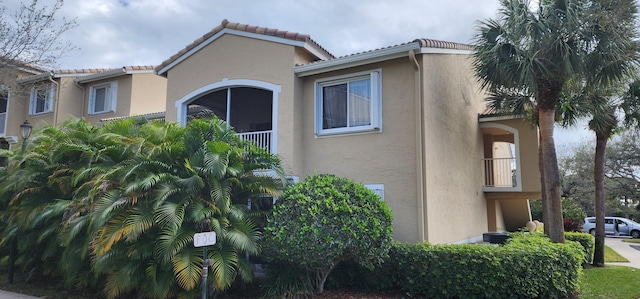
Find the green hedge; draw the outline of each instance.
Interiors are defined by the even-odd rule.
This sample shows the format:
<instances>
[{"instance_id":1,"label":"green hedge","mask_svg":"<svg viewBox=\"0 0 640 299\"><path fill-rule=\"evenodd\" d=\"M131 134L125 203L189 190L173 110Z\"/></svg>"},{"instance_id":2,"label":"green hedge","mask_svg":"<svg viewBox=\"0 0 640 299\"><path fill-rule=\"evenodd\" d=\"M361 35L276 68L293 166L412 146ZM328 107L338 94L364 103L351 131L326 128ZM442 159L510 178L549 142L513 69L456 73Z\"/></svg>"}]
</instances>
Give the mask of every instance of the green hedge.
<instances>
[{"instance_id":1,"label":"green hedge","mask_svg":"<svg viewBox=\"0 0 640 299\"><path fill-rule=\"evenodd\" d=\"M592 263L593 257L595 242L594 238L591 234L587 233L571 232L565 232L565 239L568 240L578 242L584 249L584 255L583 266Z\"/></svg>"},{"instance_id":2,"label":"green hedge","mask_svg":"<svg viewBox=\"0 0 640 299\"><path fill-rule=\"evenodd\" d=\"M393 246L385 263L384 269L367 272L360 269L354 276L352 287L363 290L374 291L393 289L401 289L410 297L419 296L429 298L564 298L576 292L582 269L581 264L584 257L584 250L578 243L556 244L541 235L521 235L513 236L505 246L462 244L464 245L438 245L397 243ZM381 284L379 290L372 281L379 281L381 272L385 274L387 281L392 283ZM354 271L356 267L348 269L334 270L336 277L345 277L345 272ZM379 276L371 280L367 275ZM343 278L342 283L348 282Z\"/></svg>"}]
</instances>

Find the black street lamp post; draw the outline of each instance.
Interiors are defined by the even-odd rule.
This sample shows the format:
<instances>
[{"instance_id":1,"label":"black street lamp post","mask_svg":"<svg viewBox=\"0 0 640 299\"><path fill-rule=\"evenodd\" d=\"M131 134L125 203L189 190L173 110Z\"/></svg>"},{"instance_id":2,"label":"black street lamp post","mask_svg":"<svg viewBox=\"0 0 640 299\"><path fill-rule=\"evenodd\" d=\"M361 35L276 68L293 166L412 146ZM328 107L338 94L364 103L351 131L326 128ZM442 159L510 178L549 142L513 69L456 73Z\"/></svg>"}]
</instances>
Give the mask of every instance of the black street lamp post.
<instances>
[{"instance_id":1,"label":"black street lamp post","mask_svg":"<svg viewBox=\"0 0 640 299\"><path fill-rule=\"evenodd\" d=\"M9 284L12 284L14 279L14 266L17 253L16 254L17 240L15 235L11 239L10 243L9 262L7 276L7 280ZM20 133L22 138L22 142L21 155L23 156L26 150L27 142L31 134L33 128L31 124L26 119L25 122L20 125ZM21 164L21 167L24 167L24 164Z\"/></svg>"},{"instance_id":2,"label":"black street lamp post","mask_svg":"<svg viewBox=\"0 0 640 299\"><path fill-rule=\"evenodd\" d=\"M20 125L20 131L22 139L22 150L21 152L23 155L26 149L27 141L31 134L33 126L26 119L24 123Z\"/></svg>"}]
</instances>

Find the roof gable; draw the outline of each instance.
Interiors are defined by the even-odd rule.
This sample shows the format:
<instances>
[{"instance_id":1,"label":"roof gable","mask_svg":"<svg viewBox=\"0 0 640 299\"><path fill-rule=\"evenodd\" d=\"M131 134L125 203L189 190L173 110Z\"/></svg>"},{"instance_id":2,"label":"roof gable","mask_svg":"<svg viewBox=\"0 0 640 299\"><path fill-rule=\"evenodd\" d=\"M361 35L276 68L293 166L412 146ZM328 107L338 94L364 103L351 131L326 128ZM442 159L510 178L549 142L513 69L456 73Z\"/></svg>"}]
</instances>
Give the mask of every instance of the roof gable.
<instances>
[{"instance_id":1,"label":"roof gable","mask_svg":"<svg viewBox=\"0 0 640 299\"><path fill-rule=\"evenodd\" d=\"M155 68L158 75L165 75L171 68L192 55L225 34L232 34L252 38L287 44L304 48L317 57L323 60L336 58L312 39L307 34L303 34L270 28L254 26L230 22L225 19L222 23L175 54Z\"/></svg>"}]
</instances>

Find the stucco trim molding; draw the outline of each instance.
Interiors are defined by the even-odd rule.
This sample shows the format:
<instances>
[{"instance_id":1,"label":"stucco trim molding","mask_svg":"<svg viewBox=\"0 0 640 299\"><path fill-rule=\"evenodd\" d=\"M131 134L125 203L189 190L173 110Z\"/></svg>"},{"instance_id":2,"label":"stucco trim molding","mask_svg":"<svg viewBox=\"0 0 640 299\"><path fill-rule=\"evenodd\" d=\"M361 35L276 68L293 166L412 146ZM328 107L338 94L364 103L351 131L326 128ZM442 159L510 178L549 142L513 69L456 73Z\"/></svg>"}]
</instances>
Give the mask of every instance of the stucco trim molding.
<instances>
[{"instance_id":1,"label":"stucco trim molding","mask_svg":"<svg viewBox=\"0 0 640 299\"><path fill-rule=\"evenodd\" d=\"M241 87L252 87L272 91L272 128L273 132L272 137L272 153L277 153L278 113L278 101L282 86L263 81L248 79L230 79L224 78L223 80L206 85L190 92L175 102L175 105L177 109L177 117L178 123L182 126L186 126L187 120L187 105L201 96L222 88Z\"/></svg>"}]
</instances>

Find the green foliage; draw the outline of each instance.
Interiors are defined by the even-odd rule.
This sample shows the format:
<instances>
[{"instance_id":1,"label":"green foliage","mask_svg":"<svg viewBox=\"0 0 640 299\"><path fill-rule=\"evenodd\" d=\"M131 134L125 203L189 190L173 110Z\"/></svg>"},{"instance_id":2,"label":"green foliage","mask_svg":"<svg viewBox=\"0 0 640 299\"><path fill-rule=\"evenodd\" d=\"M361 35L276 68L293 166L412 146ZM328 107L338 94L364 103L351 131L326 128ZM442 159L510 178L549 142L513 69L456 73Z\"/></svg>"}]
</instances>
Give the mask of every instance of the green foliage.
<instances>
[{"instance_id":1,"label":"green foliage","mask_svg":"<svg viewBox=\"0 0 640 299\"><path fill-rule=\"evenodd\" d=\"M591 234L587 233L573 232L566 232L565 235L566 240L574 241L579 243L583 247L584 255L583 266L591 263L593 258L594 249L595 243L594 238Z\"/></svg>"},{"instance_id":2,"label":"green foliage","mask_svg":"<svg viewBox=\"0 0 640 299\"><path fill-rule=\"evenodd\" d=\"M309 298L313 293L313 288L306 274L307 274L306 269L294 263L283 261L275 261L267 265L267 280L261 285L264 290L263 298L279 298L288 299Z\"/></svg>"},{"instance_id":3,"label":"green foliage","mask_svg":"<svg viewBox=\"0 0 640 299\"><path fill-rule=\"evenodd\" d=\"M570 241L566 244L553 243L542 234L517 233L503 246L497 246L470 244L450 245L407 244L399 243L393 246L382 268L387 277L386 289L399 288L411 297L438 298L565 298L577 291L582 269L581 264L584 258L583 248L578 243ZM364 272L360 269L352 272L361 275L377 272ZM353 287L362 288L362 284L354 283ZM368 277L360 277L359 280L368 280ZM339 273L341 278L345 273ZM394 285L389 285L390 280Z\"/></svg>"},{"instance_id":4,"label":"green foliage","mask_svg":"<svg viewBox=\"0 0 640 299\"><path fill-rule=\"evenodd\" d=\"M564 219L569 219L575 221L582 222L587 215L583 207L580 202L572 198L564 197L562 200L562 213ZM529 202L531 213L532 219L542 221L542 204L541 200L530 200ZM590 199L593 201L593 198Z\"/></svg>"},{"instance_id":5,"label":"green foliage","mask_svg":"<svg viewBox=\"0 0 640 299\"><path fill-rule=\"evenodd\" d=\"M607 146L604 181L605 185L605 216L617 216L640 220L640 214L636 206L631 199L640 196L639 182L637 177L634 173L640 168L640 156L636 153L640 152L640 141L637 130L630 130L612 139ZM560 167L562 176L562 191L564 196L573 198L589 216L595 215L595 192L593 176L594 166L594 150L592 145L584 144L575 148L571 155L561 159Z\"/></svg>"},{"instance_id":6,"label":"green foliage","mask_svg":"<svg viewBox=\"0 0 640 299\"><path fill-rule=\"evenodd\" d=\"M322 292L324 282L328 274L339 262L352 259L356 261L362 266L370 268L381 263L383 258L387 256L392 240L392 218L390 209L377 195L363 185L355 183L351 180L330 175L313 175L287 189L274 206L272 215L269 216L265 234L270 253L273 258L299 264L313 273L313 284L318 292Z\"/></svg>"},{"instance_id":7,"label":"green foliage","mask_svg":"<svg viewBox=\"0 0 640 299\"><path fill-rule=\"evenodd\" d=\"M226 290L236 278L252 279L245 256L259 253L260 232L246 210L247 199L254 196L278 195L285 182L278 158L242 140L223 122L216 119L193 119L184 127L139 119L129 119L107 123L101 128L95 127L80 119L72 119L57 127L46 127L34 135L24 156L9 152L2 153L10 158L6 173L0 180L0 210L9 220L3 229L0 250L5 250L8 238L19 234L18 251L20 268L44 267L45 273L62 276L67 285L84 286L102 283L106 297L144 297L157 298L190 296L199 293L204 248L193 248L193 234L202 231L216 231L217 243L209 248L207 258L214 260L208 282L219 290ZM275 175L263 175L266 170Z\"/></svg>"}]
</instances>

